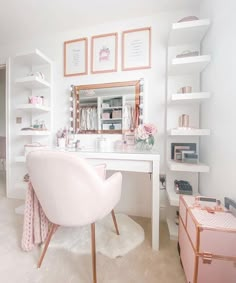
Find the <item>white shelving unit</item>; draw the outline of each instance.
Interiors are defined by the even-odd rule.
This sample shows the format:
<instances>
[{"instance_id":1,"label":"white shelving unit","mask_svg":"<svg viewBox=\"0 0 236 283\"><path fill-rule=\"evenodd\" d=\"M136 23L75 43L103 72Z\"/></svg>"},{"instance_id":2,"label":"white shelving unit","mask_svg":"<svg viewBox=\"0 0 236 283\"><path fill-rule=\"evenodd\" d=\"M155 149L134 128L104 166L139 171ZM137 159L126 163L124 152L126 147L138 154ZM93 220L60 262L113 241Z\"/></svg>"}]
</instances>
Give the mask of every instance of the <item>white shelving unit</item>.
<instances>
[{"instance_id":1,"label":"white shelving unit","mask_svg":"<svg viewBox=\"0 0 236 283\"><path fill-rule=\"evenodd\" d=\"M7 179L7 196L11 198L24 199L28 184L23 181L27 170L25 165L24 144L30 144L39 143L43 145L52 145L52 139L50 130L52 127L52 80L52 61L46 57L43 53L36 49L33 51L17 55L11 59L10 78L10 92L8 118L9 124L9 128L7 133L8 137L7 160L8 158ZM45 124L47 130L22 130L22 128L28 128L36 124L36 120L40 124ZM29 104L29 97L33 96L40 96L45 103L46 104ZM16 208L16 213L23 210L20 208Z\"/></svg>"},{"instance_id":2,"label":"white shelving unit","mask_svg":"<svg viewBox=\"0 0 236 283\"><path fill-rule=\"evenodd\" d=\"M207 66L211 59L211 55L201 55L200 44L208 29L211 23L208 19L198 20L178 23L174 23L171 28L167 49L168 57L167 87L166 94L166 188L168 203L168 209L167 222L169 230L170 239L178 239L178 226L175 222L176 214L179 204L179 195L175 191L174 180L184 180L189 182L193 189L193 194L198 194L199 190L198 183L199 173L207 173L210 169L208 165L200 163L187 163L173 160L173 144L196 144L196 148L201 160L201 156L199 152L199 142L200 138L207 138L211 133L210 129L201 129L199 122L200 120L200 104L211 97L210 92L203 92L200 88L200 74ZM183 114L189 115L190 119L190 124L188 128L180 128L178 124L179 117ZM182 54L185 50L196 51L200 52L198 56L184 57L178 57L177 54ZM188 93L179 93L184 86L192 86L192 92Z\"/></svg>"}]
</instances>

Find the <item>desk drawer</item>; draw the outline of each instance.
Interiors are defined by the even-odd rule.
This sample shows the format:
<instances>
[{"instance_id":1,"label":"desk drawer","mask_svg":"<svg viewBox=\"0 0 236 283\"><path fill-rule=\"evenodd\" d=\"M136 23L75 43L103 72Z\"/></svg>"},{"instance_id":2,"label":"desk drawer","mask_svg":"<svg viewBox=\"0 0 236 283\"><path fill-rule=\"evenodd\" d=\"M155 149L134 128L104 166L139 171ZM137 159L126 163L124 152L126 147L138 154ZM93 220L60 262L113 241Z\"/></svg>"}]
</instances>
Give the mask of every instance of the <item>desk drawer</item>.
<instances>
[{"instance_id":1,"label":"desk drawer","mask_svg":"<svg viewBox=\"0 0 236 283\"><path fill-rule=\"evenodd\" d=\"M152 163L149 161L138 161L138 162L134 160L120 160L114 159L108 160L104 159L91 159L87 158L87 159L90 163L94 165L99 164L106 164L107 166L107 170L121 171L138 172L151 173L152 171Z\"/></svg>"}]
</instances>

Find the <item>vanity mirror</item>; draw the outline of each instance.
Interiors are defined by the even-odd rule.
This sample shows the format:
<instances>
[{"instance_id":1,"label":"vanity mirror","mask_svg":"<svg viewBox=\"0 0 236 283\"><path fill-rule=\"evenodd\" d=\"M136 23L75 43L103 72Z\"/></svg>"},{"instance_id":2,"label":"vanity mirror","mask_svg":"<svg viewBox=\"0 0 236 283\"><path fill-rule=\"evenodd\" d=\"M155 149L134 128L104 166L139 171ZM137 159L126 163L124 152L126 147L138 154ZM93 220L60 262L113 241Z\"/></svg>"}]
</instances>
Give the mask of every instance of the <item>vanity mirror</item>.
<instances>
[{"instance_id":1,"label":"vanity mirror","mask_svg":"<svg viewBox=\"0 0 236 283\"><path fill-rule=\"evenodd\" d=\"M134 81L118 82L84 85L80 85L72 86L71 99L71 127L74 133L104 133L109 134L118 133L123 133L127 131L132 131L136 128L138 124L142 123L143 115L143 79Z\"/></svg>"}]
</instances>

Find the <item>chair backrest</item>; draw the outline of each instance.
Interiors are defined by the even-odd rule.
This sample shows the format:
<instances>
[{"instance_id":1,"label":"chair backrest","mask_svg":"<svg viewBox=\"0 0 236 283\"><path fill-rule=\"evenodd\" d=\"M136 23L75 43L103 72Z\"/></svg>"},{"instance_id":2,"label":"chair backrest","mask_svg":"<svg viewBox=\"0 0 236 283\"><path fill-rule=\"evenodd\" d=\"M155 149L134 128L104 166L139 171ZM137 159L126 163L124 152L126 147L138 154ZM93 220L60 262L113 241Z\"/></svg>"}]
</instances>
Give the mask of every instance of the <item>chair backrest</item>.
<instances>
[{"instance_id":1,"label":"chair backrest","mask_svg":"<svg viewBox=\"0 0 236 283\"><path fill-rule=\"evenodd\" d=\"M30 180L40 203L46 215L50 221L56 224L66 226L76 226L83 225L95 222L99 217L104 209L100 204L103 197L103 186L105 181L98 175L96 171L85 159L81 158L73 153L48 150L39 150L28 153L26 160L28 171L30 176Z\"/></svg>"}]
</instances>

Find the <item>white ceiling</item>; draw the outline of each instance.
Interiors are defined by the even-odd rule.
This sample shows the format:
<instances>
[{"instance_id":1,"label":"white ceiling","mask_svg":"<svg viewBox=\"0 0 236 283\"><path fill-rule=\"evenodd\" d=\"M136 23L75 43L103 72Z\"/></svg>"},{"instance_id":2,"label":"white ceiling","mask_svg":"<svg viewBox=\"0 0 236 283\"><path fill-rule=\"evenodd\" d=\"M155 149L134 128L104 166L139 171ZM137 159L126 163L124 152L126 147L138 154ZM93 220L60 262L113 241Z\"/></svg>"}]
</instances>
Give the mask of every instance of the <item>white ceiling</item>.
<instances>
[{"instance_id":1,"label":"white ceiling","mask_svg":"<svg viewBox=\"0 0 236 283\"><path fill-rule=\"evenodd\" d=\"M28 39L37 34L46 34L50 33L76 29L79 27L104 23L104 22L115 21L135 17L146 16L155 13L173 10L178 10L188 8L197 8L199 5L199 0L6 0L0 0L0 43L7 43L21 39Z\"/></svg>"}]
</instances>

